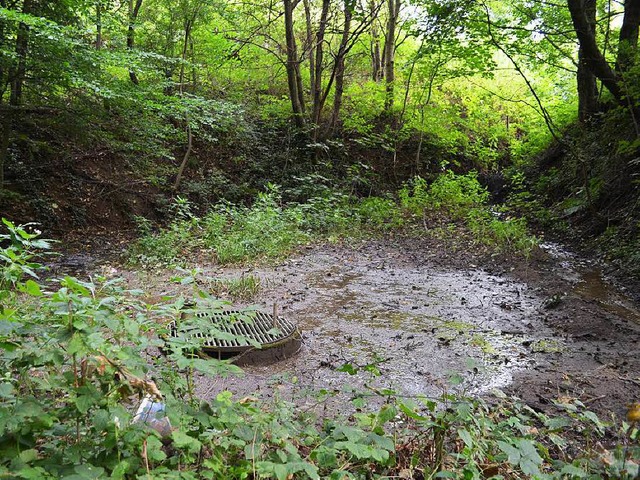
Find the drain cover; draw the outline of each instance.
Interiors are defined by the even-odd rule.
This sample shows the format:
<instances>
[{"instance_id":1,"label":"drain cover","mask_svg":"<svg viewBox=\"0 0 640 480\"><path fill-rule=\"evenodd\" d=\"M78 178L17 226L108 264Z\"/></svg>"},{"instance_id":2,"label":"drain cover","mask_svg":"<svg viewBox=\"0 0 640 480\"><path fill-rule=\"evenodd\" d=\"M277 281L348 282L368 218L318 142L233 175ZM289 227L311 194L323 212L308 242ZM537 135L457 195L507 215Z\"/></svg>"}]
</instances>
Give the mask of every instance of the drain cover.
<instances>
[{"instance_id":1,"label":"drain cover","mask_svg":"<svg viewBox=\"0 0 640 480\"><path fill-rule=\"evenodd\" d=\"M274 362L291 356L298 352L302 343L301 335L296 325L283 317L256 311L245 312L237 311L198 311L187 316L178 324L174 321L169 325L171 338L181 337L188 341L192 341L195 349L215 358L232 360L239 365ZM188 321L195 318L202 321Z\"/></svg>"}]
</instances>

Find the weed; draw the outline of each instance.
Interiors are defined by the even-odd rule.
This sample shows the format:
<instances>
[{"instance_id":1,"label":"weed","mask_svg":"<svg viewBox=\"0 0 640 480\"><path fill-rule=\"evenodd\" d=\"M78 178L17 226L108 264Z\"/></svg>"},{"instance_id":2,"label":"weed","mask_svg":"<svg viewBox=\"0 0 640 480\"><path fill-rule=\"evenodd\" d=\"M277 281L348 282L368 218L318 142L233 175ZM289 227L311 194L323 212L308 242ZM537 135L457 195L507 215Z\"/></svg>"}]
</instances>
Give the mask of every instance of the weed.
<instances>
[{"instance_id":1,"label":"weed","mask_svg":"<svg viewBox=\"0 0 640 480\"><path fill-rule=\"evenodd\" d=\"M362 200L357 206L357 215L361 218L363 225L377 229L388 230L402 226L406 222L401 211L396 202L388 198L370 197Z\"/></svg>"},{"instance_id":2,"label":"weed","mask_svg":"<svg viewBox=\"0 0 640 480\"><path fill-rule=\"evenodd\" d=\"M478 347L483 353L488 354L496 354L498 353L495 347L488 341L486 337L480 334L474 334L471 338L471 345Z\"/></svg>"},{"instance_id":3,"label":"weed","mask_svg":"<svg viewBox=\"0 0 640 480\"><path fill-rule=\"evenodd\" d=\"M179 335L166 344L155 336L169 320L179 320L185 312L223 308L224 303L197 289L193 303L179 297L154 306L141 302L140 292L123 290L118 280L87 282L67 276L50 290L31 279L23 283L21 278L3 286L6 301L0 315L0 358L4 367L0 383L0 476L10 478L69 479L134 478L174 479L241 478L459 478L637 478L640 457L639 430L634 424L604 422L575 399L557 399L566 414L552 417L505 397L490 406L480 400L444 394L439 398L403 398L390 389L368 390L369 395L381 395L386 402L376 410L367 407L364 394L353 400L354 411L348 420L335 415L323 421L280 400L265 404L249 398L237 401L230 392L222 392L213 399L202 401L194 397L195 373L213 378L242 372L226 362L191 355L193 345ZM152 395L161 402L172 427L170 432L159 432L132 420L132 399L137 395ZM361 369L376 377L377 364L342 367L349 374ZM614 446L608 451L598 446L606 435ZM164 346L169 355L149 355L150 350ZM184 326L191 332L199 327L196 316L190 316L195 323ZM191 277L176 280L197 285ZM20 252L8 262L21 262Z\"/></svg>"},{"instance_id":4,"label":"weed","mask_svg":"<svg viewBox=\"0 0 640 480\"><path fill-rule=\"evenodd\" d=\"M535 353L558 353L564 351L565 349L564 345L560 342L556 340L552 339L542 339L538 340L531 345L531 351Z\"/></svg>"},{"instance_id":5,"label":"weed","mask_svg":"<svg viewBox=\"0 0 640 480\"><path fill-rule=\"evenodd\" d=\"M456 175L450 170L441 175L430 185L422 177L415 177L410 184L404 187L399 193L402 206L417 215L437 211L444 211L455 219L464 218L471 208L485 205L489 197L488 193L477 180L477 175L473 172L466 175Z\"/></svg>"},{"instance_id":6,"label":"weed","mask_svg":"<svg viewBox=\"0 0 640 480\"><path fill-rule=\"evenodd\" d=\"M283 205L280 187L270 184L264 193L260 193L252 206L245 207L222 202L202 218L194 215L188 203L179 197L172 208L175 218L169 226L154 233L146 222L141 223L142 236L129 250L129 259L144 264L181 262L194 253L210 254L221 264L280 258L288 254L298 247L315 239L325 239L336 241L346 238L356 238L403 227L414 217L421 217L426 227L427 216L443 216L453 221L443 232L433 227L432 232L450 238L461 222L465 222L477 241L505 252L517 252L528 255L537 242L535 238L528 235L526 223L523 219L501 219L496 217L487 205L488 193L478 182L475 174L460 176L447 172L430 185L422 178L416 177L398 192L399 203L390 198L371 197L360 199L338 192L334 192L323 185L290 191L298 195L308 190L322 193L303 202Z\"/></svg>"},{"instance_id":7,"label":"weed","mask_svg":"<svg viewBox=\"0 0 640 480\"><path fill-rule=\"evenodd\" d=\"M211 279L209 283L211 292L213 295L220 296L228 296L234 299L242 299L247 300L256 296L259 292L261 288L261 278L251 275L243 275L237 278Z\"/></svg>"},{"instance_id":8,"label":"weed","mask_svg":"<svg viewBox=\"0 0 640 480\"><path fill-rule=\"evenodd\" d=\"M508 218L502 219L497 217L495 213L487 209L473 208L467 213L467 224L477 241L486 245L492 246L503 252L517 252L528 258L533 248L539 244L537 238L529 234L525 218Z\"/></svg>"},{"instance_id":9,"label":"weed","mask_svg":"<svg viewBox=\"0 0 640 480\"><path fill-rule=\"evenodd\" d=\"M52 241L38 238L41 232L32 227L36 224L16 225L2 217L2 222L7 230L7 234L0 234L0 290L6 289L19 283L26 275L36 280L38 277L36 271L42 268L41 264L34 261L41 255L51 248Z\"/></svg>"}]
</instances>

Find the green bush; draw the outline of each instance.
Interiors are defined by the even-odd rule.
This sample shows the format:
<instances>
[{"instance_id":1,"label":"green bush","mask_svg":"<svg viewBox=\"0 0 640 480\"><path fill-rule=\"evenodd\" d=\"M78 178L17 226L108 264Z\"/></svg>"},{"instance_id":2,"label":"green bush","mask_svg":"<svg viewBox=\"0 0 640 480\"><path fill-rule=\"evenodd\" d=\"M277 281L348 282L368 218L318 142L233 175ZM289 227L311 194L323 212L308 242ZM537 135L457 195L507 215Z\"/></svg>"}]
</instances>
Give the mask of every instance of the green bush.
<instances>
[{"instance_id":1,"label":"green bush","mask_svg":"<svg viewBox=\"0 0 640 480\"><path fill-rule=\"evenodd\" d=\"M502 219L496 217L496 214L487 209L475 208L470 210L467 216L467 224L473 234L478 241L486 245L494 247L503 252L516 252L528 257L533 249L538 243L537 238L529 233L526 220L523 218L510 218Z\"/></svg>"},{"instance_id":2,"label":"green bush","mask_svg":"<svg viewBox=\"0 0 640 480\"><path fill-rule=\"evenodd\" d=\"M2 222L7 230L7 234L0 234L0 289L6 289L19 283L26 275L36 280L38 277L36 272L42 265L36 261L38 256L50 249L52 241L38 238L41 233L33 228L35 224L17 225L2 217Z\"/></svg>"},{"instance_id":3,"label":"green bush","mask_svg":"<svg viewBox=\"0 0 640 480\"><path fill-rule=\"evenodd\" d=\"M140 291L126 290L117 279L88 282L66 276L57 284L41 285L31 279L2 285L3 306L0 312L0 360L4 368L0 381L0 475L4 478L86 480L144 478L158 479L335 478L525 478L550 479L613 478L631 480L638 477L640 431L635 424L604 422L578 401L556 405L566 412L552 417L501 395L490 407L484 401L444 393L440 398L404 397L389 389L358 391L342 413L319 418L282 400L263 403L251 398L236 400L230 392L222 392L209 402L194 397L195 374L215 378L242 372L227 362L193 355L193 335L186 339L182 332L212 331L210 325L193 313L222 309L225 304L196 289L192 303L181 297L151 305L144 302ZM161 432L132 419L141 394L163 403L172 428ZM167 334L166 323L178 321L178 335L163 341L157 334ZM384 402L378 409L368 405L364 398L379 396ZM316 393L319 406L335 394L321 390ZM360 367L344 364L340 370L356 375ZM177 278L182 284L197 284L194 278ZM22 247L18 247L14 261L21 265ZM368 364L362 370L376 376L376 369ZM599 446L606 438L611 446L607 451ZM166 355L149 354L161 346Z\"/></svg>"},{"instance_id":4,"label":"green bush","mask_svg":"<svg viewBox=\"0 0 640 480\"><path fill-rule=\"evenodd\" d=\"M320 186L300 187L287 193L302 196L305 191L320 193L302 202L283 205L279 187L270 184L266 192L260 193L252 206L246 207L225 203L219 204L202 218L194 216L187 201L179 198L171 209L176 219L167 227L154 233L149 224L141 221L141 238L128 250L131 261L147 264L160 263L170 264L186 260L190 255L209 252L221 264L283 257L301 245L316 239L356 238L403 227L410 216L443 216L459 223L464 221L480 242L507 251L528 254L535 243L535 239L527 234L526 222L521 219L499 220L487 206L488 192L479 184L476 173L458 176L449 171L441 175L431 184L421 177L416 177L398 192L398 203L391 198L371 197L360 199Z\"/></svg>"},{"instance_id":5,"label":"green bush","mask_svg":"<svg viewBox=\"0 0 640 480\"><path fill-rule=\"evenodd\" d=\"M389 198L369 197L362 200L357 206L357 214L360 218L362 223L367 226L377 229L387 230L404 225L404 218L401 210L395 201Z\"/></svg>"},{"instance_id":6,"label":"green bush","mask_svg":"<svg viewBox=\"0 0 640 480\"><path fill-rule=\"evenodd\" d=\"M457 175L450 171L441 175L430 185L421 177L415 178L399 191L400 205L411 214L420 216L433 215L444 215L455 221L464 221L476 240L486 245L494 247L501 251L522 253L527 257L537 242L534 236L529 235L525 218L508 218L503 220L497 216L501 213L492 210L488 204L489 193L477 180L477 174Z\"/></svg>"},{"instance_id":7,"label":"green bush","mask_svg":"<svg viewBox=\"0 0 640 480\"><path fill-rule=\"evenodd\" d=\"M414 214L421 215L427 212L439 212L443 211L454 218L462 218L466 216L470 208L486 204L489 196L485 188L481 186L477 179L475 171L465 175L457 175L451 171L447 171L437 177L433 183L429 185L426 180L420 177L416 177L407 185L400 190L399 195L402 207Z\"/></svg>"}]
</instances>

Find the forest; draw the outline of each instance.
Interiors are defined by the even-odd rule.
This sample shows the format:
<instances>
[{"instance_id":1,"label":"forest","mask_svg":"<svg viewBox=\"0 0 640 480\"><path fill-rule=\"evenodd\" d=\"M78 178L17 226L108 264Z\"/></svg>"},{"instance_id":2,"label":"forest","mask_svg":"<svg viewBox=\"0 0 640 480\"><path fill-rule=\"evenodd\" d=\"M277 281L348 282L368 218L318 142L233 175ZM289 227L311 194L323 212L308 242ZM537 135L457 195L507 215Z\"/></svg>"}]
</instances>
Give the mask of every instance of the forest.
<instances>
[{"instance_id":1,"label":"forest","mask_svg":"<svg viewBox=\"0 0 640 480\"><path fill-rule=\"evenodd\" d=\"M0 0L0 479L437 479L638 479L640 469L640 0Z\"/></svg>"}]
</instances>

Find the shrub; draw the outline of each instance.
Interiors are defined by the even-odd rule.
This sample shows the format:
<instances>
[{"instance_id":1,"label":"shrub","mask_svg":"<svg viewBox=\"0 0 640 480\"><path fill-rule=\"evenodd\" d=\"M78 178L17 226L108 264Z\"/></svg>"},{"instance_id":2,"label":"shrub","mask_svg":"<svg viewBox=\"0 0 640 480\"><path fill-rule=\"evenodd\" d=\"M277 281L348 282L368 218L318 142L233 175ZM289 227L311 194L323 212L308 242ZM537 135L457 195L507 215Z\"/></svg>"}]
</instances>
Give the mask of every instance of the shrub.
<instances>
[{"instance_id":1,"label":"shrub","mask_svg":"<svg viewBox=\"0 0 640 480\"><path fill-rule=\"evenodd\" d=\"M458 221L465 221L480 242L511 252L523 251L527 255L536 241L527 234L525 220L499 220L487 206L488 193L479 183L474 173L460 176L447 172L429 185L425 179L416 177L398 192L399 204L390 198L370 197L359 200L343 193L333 191L323 185L298 188L287 193L302 196L305 191L320 192L306 201L283 205L279 186L269 185L265 193L260 193L252 206L244 207L222 202L202 218L196 217L187 202L179 198L172 208L175 218L168 227L153 233L149 225L143 223L142 236L129 250L130 259L144 264L181 262L194 253L210 252L220 264L254 260L279 258L313 239L327 238L332 241L341 238L352 238L400 227L406 224L406 213L416 216L439 215Z\"/></svg>"},{"instance_id":2,"label":"shrub","mask_svg":"<svg viewBox=\"0 0 640 480\"><path fill-rule=\"evenodd\" d=\"M37 279L36 271L41 268L41 264L35 261L42 253L50 249L52 241L38 238L41 232L32 228L35 224L17 225L2 217L2 222L7 230L7 234L0 234L0 289L6 289L17 284L26 276Z\"/></svg>"},{"instance_id":3,"label":"shrub","mask_svg":"<svg viewBox=\"0 0 640 480\"><path fill-rule=\"evenodd\" d=\"M475 208L470 210L467 216L467 224L473 234L478 241L486 245L494 247L503 252L516 252L528 257L533 249L538 243L537 238L529 234L527 224L525 218L510 218L502 219L495 216L498 214L487 209Z\"/></svg>"},{"instance_id":4,"label":"shrub","mask_svg":"<svg viewBox=\"0 0 640 480\"><path fill-rule=\"evenodd\" d=\"M367 226L377 229L389 230L393 228L402 226L405 222L401 211L396 202L389 198L369 197L362 200L357 206L357 214L360 218L362 223Z\"/></svg>"},{"instance_id":5,"label":"shrub","mask_svg":"<svg viewBox=\"0 0 640 480\"><path fill-rule=\"evenodd\" d=\"M426 180L420 177L416 177L407 185L400 190L399 195L402 206L414 214L421 215L427 212L439 212L443 211L454 218L461 218L465 217L470 208L486 204L489 195L485 188L481 186L477 179L475 171L465 175L457 175L450 170L437 177L435 181L429 185Z\"/></svg>"}]
</instances>

